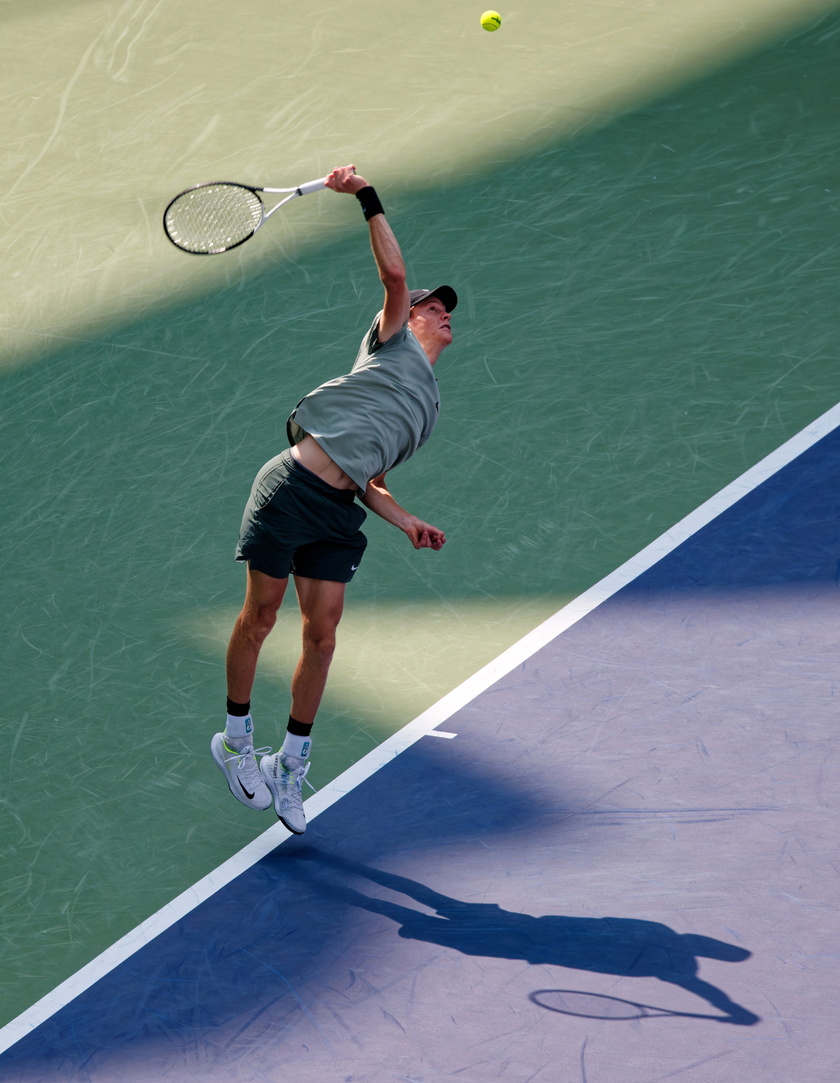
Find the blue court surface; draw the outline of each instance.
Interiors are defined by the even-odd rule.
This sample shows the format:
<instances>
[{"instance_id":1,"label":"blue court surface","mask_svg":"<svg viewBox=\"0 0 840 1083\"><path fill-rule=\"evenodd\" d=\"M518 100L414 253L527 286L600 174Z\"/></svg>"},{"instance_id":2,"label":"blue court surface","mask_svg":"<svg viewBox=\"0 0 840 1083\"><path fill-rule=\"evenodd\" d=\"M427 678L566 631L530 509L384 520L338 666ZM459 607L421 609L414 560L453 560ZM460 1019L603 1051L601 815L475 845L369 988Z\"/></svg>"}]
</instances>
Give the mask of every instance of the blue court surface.
<instances>
[{"instance_id":1,"label":"blue court surface","mask_svg":"<svg viewBox=\"0 0 840 1083\"><path fill-rule=\"evenodd\" d=\"M19 1081L204 1081L483 1081L616 1083L805 1080L827 1083L840 1077L840 1036L837 1024L837 641L840 540L840 415L835 409L579 602L449 700L309 801L310 828L300 839L277 827L3 1032L0 1079Z\"/></svg>"}]
</instances>

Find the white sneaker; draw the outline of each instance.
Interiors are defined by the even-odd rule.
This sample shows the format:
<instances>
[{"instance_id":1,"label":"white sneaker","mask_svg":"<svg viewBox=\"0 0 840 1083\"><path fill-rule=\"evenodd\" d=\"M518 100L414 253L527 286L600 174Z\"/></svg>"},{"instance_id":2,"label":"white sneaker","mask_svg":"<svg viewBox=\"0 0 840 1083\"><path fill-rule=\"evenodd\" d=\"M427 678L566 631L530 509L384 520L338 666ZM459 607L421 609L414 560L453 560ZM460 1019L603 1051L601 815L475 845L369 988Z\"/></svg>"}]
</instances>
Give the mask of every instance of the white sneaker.
<instances>
[{"instance_id":1,"label":"white sneaker","mask_svg":"<svg viewBox=\"0 0 840 1083\"><path fill-rule=\"evenodd\" d=\"M249 744L237 751L229 747L223 733L216 733L211 741L211 752L214 760L226 778L231 794L247 807L259 810L266 810L272 805L272 795L262 778L256 760L256 755L271 752L269 747L256 750Z\"/></svg>"},{"instance_id":2,"label":"white sneaker","mask_svg":"<svg viewBox=\"0 0 840 1083\"><path fill-rule=\"evenodd\" d=\"M260 761L259 768L263 778L274 799L274 807L278 817L291 833L304 834L306 827L306 823L301 792L303 781L309 769L310 764L308 760L279 753L267 756Z\"/></svg>"}]
</instances>

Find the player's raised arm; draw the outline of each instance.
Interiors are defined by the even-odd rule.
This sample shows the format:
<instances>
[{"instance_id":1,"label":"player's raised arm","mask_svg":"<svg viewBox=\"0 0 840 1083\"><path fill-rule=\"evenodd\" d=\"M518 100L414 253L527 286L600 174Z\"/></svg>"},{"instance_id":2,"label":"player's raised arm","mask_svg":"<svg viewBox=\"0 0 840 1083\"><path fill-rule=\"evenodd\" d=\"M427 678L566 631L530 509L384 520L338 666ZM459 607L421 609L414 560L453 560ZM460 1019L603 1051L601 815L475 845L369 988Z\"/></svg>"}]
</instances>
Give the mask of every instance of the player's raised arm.
<instances>
[{"instance_id":1,"label":"player's raised arm","mask_svg":"<svg viewBox=\"0 0 840 1083\"><path fill-rule=\"evenodd\" d=\"M336 191L354 194L359 200L369 226L371 245L380 278L385 289L385 297L378 332L379 342L386 342L407 322L410 310L409 292L407 286L405 265L398 242L386 218L381 204L374 188L349 165L332 171L326 178L326 186Z\"/></svg>"}]
</instances>

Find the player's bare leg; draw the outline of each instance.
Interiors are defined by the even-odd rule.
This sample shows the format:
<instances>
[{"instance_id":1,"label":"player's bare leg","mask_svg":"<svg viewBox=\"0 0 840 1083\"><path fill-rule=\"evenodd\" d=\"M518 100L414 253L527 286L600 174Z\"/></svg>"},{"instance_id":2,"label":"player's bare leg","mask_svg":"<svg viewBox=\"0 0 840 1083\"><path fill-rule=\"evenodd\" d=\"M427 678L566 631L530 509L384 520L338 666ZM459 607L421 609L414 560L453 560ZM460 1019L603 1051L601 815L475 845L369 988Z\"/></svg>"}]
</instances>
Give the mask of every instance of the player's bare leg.
<instances>
[{"instance_id":1,"label":"player's bare leg","mask_svg":"<svg viewBox=\"0 0 840 1083\"><path fill-rule=\"evenodd\" d=\"M234 626L227 650L226 665L228 697L235 702L244 704L250 701L260 651L265 640L273 628L288 585L288 579L277 579L249 568L245 602Z\"/></svg>"},{"instance_id":2,"label":"player's bare leg","mask_svg":"<svg viewBox=\"0 0 840 1083\"><path fill-rule=\"evenodd\" d=\"M346 584L295 576L295 582L302 618L302 653L294 674L291 687L292 697L291 715L302 723L312 725L322 698L335 648L337 627L343 612Z\"/></svg>"}]
</instances>

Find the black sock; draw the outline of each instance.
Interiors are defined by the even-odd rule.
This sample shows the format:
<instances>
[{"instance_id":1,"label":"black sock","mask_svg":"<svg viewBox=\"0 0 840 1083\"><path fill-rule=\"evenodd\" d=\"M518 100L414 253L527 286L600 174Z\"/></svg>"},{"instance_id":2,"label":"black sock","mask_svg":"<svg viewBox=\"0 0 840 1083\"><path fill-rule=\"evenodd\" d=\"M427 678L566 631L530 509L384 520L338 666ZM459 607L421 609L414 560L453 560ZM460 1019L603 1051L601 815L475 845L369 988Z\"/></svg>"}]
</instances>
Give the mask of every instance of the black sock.
<instances>
[{"instance_id":1,"label":"black sock","mask_svg":"<svg viewBox=\"0 0 840 1083\"><path fill-rule=\"evenodd\" d=\"M288 725L286 731L296 736L305 737L310 737L314 723L307 724L299 722L290 715Z\"/></svg>"},{"instance_id":2,"label":"black sock","mask_svg":"<svg viewBox=\"0 0 840 1083\"><path fill-rule=\"evenodd\" d=\"M250 701L244 704L240 704L235 702L228 697L227 700L227 714L234 716L244 716L250 713Z\"/></svg>"}]
</instances>

